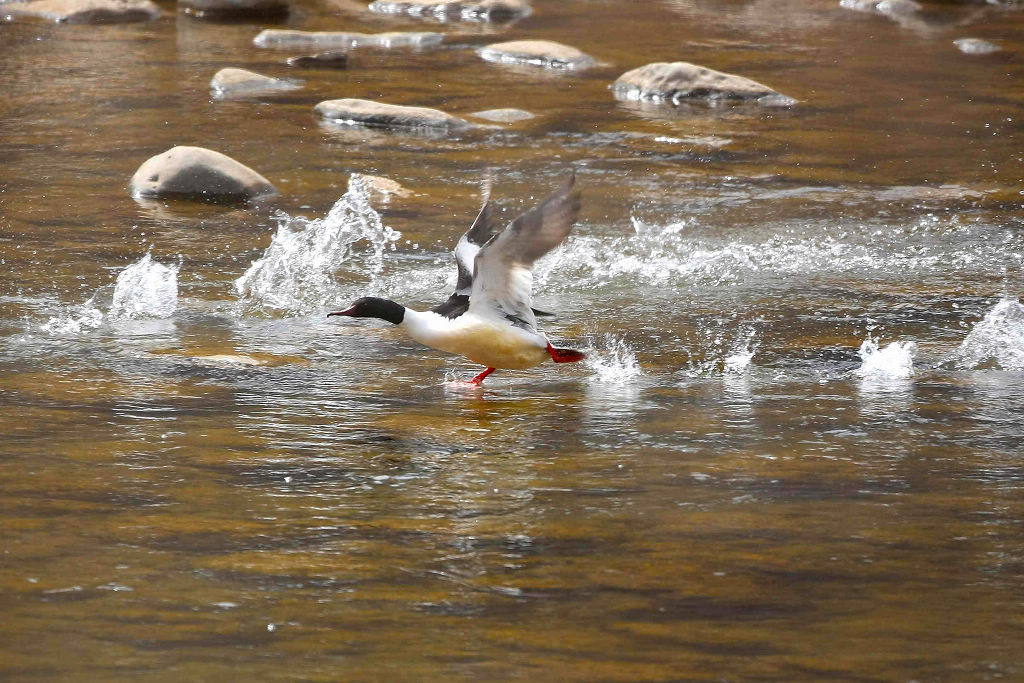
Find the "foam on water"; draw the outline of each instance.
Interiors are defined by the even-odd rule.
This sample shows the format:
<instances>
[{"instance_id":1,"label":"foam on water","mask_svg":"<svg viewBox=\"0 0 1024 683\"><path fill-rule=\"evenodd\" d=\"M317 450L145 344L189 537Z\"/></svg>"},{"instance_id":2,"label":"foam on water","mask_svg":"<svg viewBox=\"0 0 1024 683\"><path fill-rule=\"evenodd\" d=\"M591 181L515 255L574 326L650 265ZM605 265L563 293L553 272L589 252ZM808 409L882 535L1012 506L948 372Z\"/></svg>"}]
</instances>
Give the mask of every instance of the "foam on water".
<instances>
[{"instance_id":1,"label":"foam on water","mask_svg":"<svg viewBox=\"0 0 1024 683\"><path fill-rule=\"evenodd\" d=\"M349 298L351 293L337 281L335 274L344 267L346 275L359 281L361 293L373 292L373 281L383 269L384 251L393 249L400 233L382 224L381 216L370 206L368 188L361 178L352 175L347 191L323 219L311 219L283 216L269 247L233 284L244 309L282 312L286 314L301 314L323 309L337 301Z\"/></svg>"},{"instance_id":2,"label":"foam on water","mask_svg":"<svg viewBox=\"0 0 1024 683\"><path fill-rule=\"evenodd\" d=\"M893 342L880 349L877 340L869 335L862 344L859 350L862 364L854 373L861 378L886 380L893 379L905 379L914 376L914 358L916 354L916 345L913 341Z\"/></svg>"},{"instance_id":3,"label":"foam on water","mask_svg":"<svg viewBox=\"0 0 1024 683\"><path fill-rule=\"evenodd\" d=\"M166 266L153 260L151 254L147 254L139 260L121 271L116 279L110 305L106 315L101 309L99 301L102 295L109 292L109 285L102 287L85 303L60 311L39 328L44 333L60 335L75 335L99 326L106 319L166 318L173 314L177 306L178 291L177 284L178 265Z\"/></svg>"},{"instance_id":4,"label":"foam on water","mask_svg":"<svg viewBox=\"0 0 1024 683\"><path fill-rule=\"evenodd\" d=\"M1024 263L1024 245L1019 238L991 239L984 226L952 225L930 214L907 226L818 227L818 235L808 226L783 227L779 232L762 240L742 239L700 234L694 218L661 225L648 224L634 215L631 234L615 237L575 234L564 245L538 263L534 273L537 285L551 290L613 284L674 286L739 284L752 277L804 278L821 274L871 276L891 274L942 274L950 271L990 273L993 263L1020 268Z\"/></svg>"},{"instance_id":5,"label":"foam on water","mask_svg":"<svg viewBox=\"0 0 1024 683\"><path fill-rule=\"evenodd\" d=\"M586 357L583 362L586 367L593 372L592 380L600 383L618 385L630 384L643 373L634 353L625 341L607 333L599 345L591 344L586 353Z\"/></svg>"},{"instance_id":6,"label":"foam on water","mask_svg":"<svg viewBox=\"0 0 1024 683\"><path fill-rule=\"evenodd\" d=\"M947 364L957 369L987 369L1024 370L1024 306L1015 298L1004 298L989 310L981 321L976 324L961 344L949 357Z\"/></svg>"}]
</instances>

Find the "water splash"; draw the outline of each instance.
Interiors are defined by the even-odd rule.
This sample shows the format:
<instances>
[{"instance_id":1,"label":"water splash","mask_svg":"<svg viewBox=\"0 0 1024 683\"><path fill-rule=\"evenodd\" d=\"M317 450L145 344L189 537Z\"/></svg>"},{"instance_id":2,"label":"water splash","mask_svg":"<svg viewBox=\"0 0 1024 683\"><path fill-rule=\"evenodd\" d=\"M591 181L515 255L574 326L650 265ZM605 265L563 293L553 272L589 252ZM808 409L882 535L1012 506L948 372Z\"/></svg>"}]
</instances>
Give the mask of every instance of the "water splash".
<instances>
[{"instance_id":1,"label":"water splash","mask_svg":"<svg viewBox=\"0 0 1024 683\"><path fill-rule=\"evenodd\" d=\"M888 380L893 379L905 379L914 376L914 360L916 353L916 345L913 341L893 342L880 349L877 340L869 335L862 343L859 352L862 363L860 367L854 371L857 376L866 379Z\"/></svg>"},{"instance_id":2,"label":"water splash","mask_svg":"<svg viewBox=\"0 0 1024 683\"><path fill-rule=\"evenodd\" d=\"M924 216L912 224L895 226L860 225L841 228L834 226L819 227L820 234L813 234L814 226L785 226L763 240L735 238L702 232L694 218L661 225L650 224L635 216L631 218L633 233L616 237L576 235L535 266L535 284L550 291L582 286L671 286L740 284L765 278L786 279L822 276L866 276L946 274L950 269L989 277L992 263L1005 263L1019 269L1024 263L1024 242L1018 237L996 241L984 226L951 225L935 216ZM956 233L955 247L951 247L950 233Z\"/></svg>"},{"instance_id":3,"label":"water splash","mask_svg":"<svg viewBox=\"0 0 1024 683\"><path fill-rule=\"evenodd\" d=\"M173 314L177 306L177 283L178 265L166 266L153 260L151 254L147 254L118 274L111 296L109 284L100 288L84 303L59 312L40 327L41 332L57 335L75 335L100 326L105 318L114 319L166 318ZM107 296L111 297L108 312L104 314L101 307Z\"/></svg>"},{"instance_id":4,"label":"water splash","mask_svg":"<svg viewBox=\"0 0 1024 683\"><path fill-rule=\"evenodd\" d=\"M601 345L590 345L586 357L583 362L585 366L593 372L593 381L606 384L623 385L630 384L643 373L634 353L625 341L610 334L606 334Z\"/></svg>"},{"instance_id":5,"label":"water splash","mask_svg":"<svg viewBox=\"0 0 1024 683\"><path fill-rule=\"evenodd\" d=\"M696 332L696 353L691 352L691 357L685 369L687 375L698 377L717 375L739 376L746 373L759 346L756 327L751 323L744 323L734 330L728 330L724 322L698 322Z\"/></svg>"},{"instance_id":6,"label":"water splash","mask_svg":"<svg viewBox=\"0 0 1024 683\"><path fill-rule=\"evenodd\" d=\"M957 349L950 356L946 364L956 369L987 369L1024 370L1024 308L1016 298L1004 298L987 311L983 319L977 323Z\"/></svg>"},{"instance_id":7,"label":"water splash","mask_svg":"<svg viewBox=\"0 0 1024 683\"><path fill-rule=\"evenodd\" d=\"M382 270L384 251L393 249L400 233L382 224L381 217L370 205L368 188L360 177L352 176L346 193L335 204L327 215L321 219L283 217L269 247L233 284L244 309L276 311L288 314L301 314L323 309L335 301L348 298L348 292L338 281L336 274L344 265L346 278L364 281L363 291L372 290L372 283ZM357 246L364 248L356 259Z\"/></svg>"},{"instance_id":8,"label":"water splash","mask_svg":"<svg viewBox=\"0 0 1024 683\"><path fill-rule=\"evenodd\" d=\"M177 307L177 266L165 266L153 260L150 253L121 272L117 278L110 308L107 314L109 318L121 319L162 318L171 316Z\"/></svg>"},{"instance_id":9,"label":"water splash","mask_svg":"<svg viewBox=\"0 0 1024 683\"><path fill-rule=\"evenodd\" d=\"M43 333L55 335L77 335L87 330L96 328L102 323L103 315L102 311L96 307L96 295L84 303L59 312L53 316L45 323L41 325L40 329Z\"/></svg>"}]
</instances>

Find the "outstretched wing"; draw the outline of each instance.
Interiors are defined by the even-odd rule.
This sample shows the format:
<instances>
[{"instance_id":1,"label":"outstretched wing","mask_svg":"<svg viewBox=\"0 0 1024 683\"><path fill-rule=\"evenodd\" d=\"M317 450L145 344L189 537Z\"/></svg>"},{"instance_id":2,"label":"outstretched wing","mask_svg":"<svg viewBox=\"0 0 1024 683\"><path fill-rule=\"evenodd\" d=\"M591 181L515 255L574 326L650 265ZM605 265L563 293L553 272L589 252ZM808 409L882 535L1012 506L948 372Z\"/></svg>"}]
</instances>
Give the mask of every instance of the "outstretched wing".
<instances>
[{"instance_id":1,"label":"outstretched wing","mask_svg":"<svg viewBox=\"0 0 1024 683\"><path fill-rule=\"evenodd\" d=\"M429 310L450 318L456 318L468 310L470 296L472 285L475 258L481 247L500 231L494 221L493 204L489 201L490 183L489 177L484 186L484 204L470 228L459 240L454 251L458 272L458 276L455 291L445 302Z\"/></svg>"},{"instance_id":2,"label":"outstretched wing","mask_svg":"<svg viewBox=\"0 0 1024 683\"><path fill-rule=\"evenodd\" d=\"M574 189L575 174L570 174L557 190L540 204L512 221L505 230L491 238L476 254L469 308L479 315L500 315L516 324L531 329L535 329L535 314L531 307L532 297L532 269L534 262L560 244L568 235L577 217L580 207L580 193Z\"/></svg>"}]
</instances>

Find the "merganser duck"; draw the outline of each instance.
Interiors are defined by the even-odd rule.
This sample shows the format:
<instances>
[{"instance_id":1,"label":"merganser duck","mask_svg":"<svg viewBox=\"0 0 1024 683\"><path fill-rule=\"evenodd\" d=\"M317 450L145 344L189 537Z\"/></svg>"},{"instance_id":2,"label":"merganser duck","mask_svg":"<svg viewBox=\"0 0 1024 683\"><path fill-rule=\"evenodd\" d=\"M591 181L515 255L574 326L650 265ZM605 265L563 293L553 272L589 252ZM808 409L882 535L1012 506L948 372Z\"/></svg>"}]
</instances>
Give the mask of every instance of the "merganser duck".
<instances>
[{"instance_id":1,"label":"merganser duck","mask_svg":"<svg viewBox=\"0 0 1024 683\"><path fill-rule=\"evenodd\" d=\"M391 300L374 297L362 297L346 310L331 312L327 316L369 317L382 319L400 327L410 338L429 347L463 356L487 367L469 382L478 386L496 369L523 369L537 366L549 358L557 363L581 361L585 356L582 351L554 347L536 326L536 315L550 315L532 308L532 267L537 260L557 246L567 237L576 219L580 206L580 192L573 189L575 176L571 173L557 190L536 207L518 217L501 230L495 226L492 205L486 193L484 204L469 230L459 240L454 252L458 269L456 289L445 302L426 311L413 310Z\"/></svg>"}]
</instances>

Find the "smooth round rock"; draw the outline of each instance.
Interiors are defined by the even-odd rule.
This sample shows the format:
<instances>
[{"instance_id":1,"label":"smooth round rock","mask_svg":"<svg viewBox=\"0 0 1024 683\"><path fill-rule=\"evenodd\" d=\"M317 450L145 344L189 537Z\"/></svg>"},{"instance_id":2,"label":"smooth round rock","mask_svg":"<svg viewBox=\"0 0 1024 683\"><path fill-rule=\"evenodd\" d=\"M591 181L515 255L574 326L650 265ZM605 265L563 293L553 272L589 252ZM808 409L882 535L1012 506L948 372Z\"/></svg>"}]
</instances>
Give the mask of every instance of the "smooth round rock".
<instances>
[{"instance_id":1,"label":"smooth round rock","mask_svg":"<svg viewBox=\"0 0 1024 683\"><path fill-rule=\"evenodd\" d=\"M531 7L527 0L376 0L367 7L370 11L386 14L405 14L418 17L432 17L442 19L459 19L467 21L505 21L530 14Z\"/></svg>"},{"instance_id":2,"label":"smooth round rock","mask_svg":"<svg viewBox=\"0 0 1024 683\"><path fill-rule=\"evenodd\" d=\"M392 32L373 34L368 34L353 32L311 32L283 29L267 29L258 34L253 41L255 46L265 48L283 48L287 49L300 48L347 49L363 47L392 48L401 47L425 47L438 45L443 41L444 35L440 33L422 32Z\"/></svg>"},{"instance_id":3,"label":"smooth round rock","mask_svg":"<svg viewBox=\"0 0 1024 683\"><path fill-rule=\"evenodd\" d=\"M520 40L492 44L479 49L478 53L481 58L487 61L506 64L537 66L558 69L584 69L597 63L593 58L574 47L551 41L541 40Z\"/></svg>"},{"instance_id":4,"label":"smooth round rock","mask_svg":"<svg viewBox=\"0 0 1024 683\"><path fill-rule=\"evenodd\" d=\"M149 0L31 0L27 2L16 2L0 4L0 14L12 17L32 17L62 23L81 24L125 23L155 20L162 15L161 9Z\"/></svg>"},{"instance_id":5,"label":"smooth round rock","mask_svg":"<svg viewBox=\"0 0 1024 683\"><path fill-rule=\"evenodd\" d=\"M625 73L616 80L612 87L615 97L625 100L665 102L678 105L688 100L718 101L723 100L748 101L771 106L787 106L795 104L796 100L781 94L762 83L740 76L722 72L685 62L658 62L643 66Z\"/></svg>"},{"instance_id":6,"label":"smooth round rock","mask_svg":"<svg viewBox=\"0 0 1024 683\"><path fill-rule=\"evenodd\" d=\"M431 129L449 131L457 131L472 127L469 122L436 109L421 107L396 105L360 99L345 98L320 102L314 109L315 114L325 119L385 128Z\"/></svg>"},{"instance_id":7,"label":"smooth round rock","mask_svg":"<svg viewBox=\"0 0 1024 683\"><path fill-rule=\"evenodd\" d=\"M512 123L535 118L534 114L524 110L512 108L502 108L475 112L469 115L481 119L495 122L506 123Z\"/></svg>"},{"instance_id":8,"label":"smooth round rock","mask_svg":"<svg viewBox=\"0 0 1024 683\"><path fill-rule=\"evenodd\" d=\"M178 0L178 7L180 11L195 17L213 19L239 19L269 17L279 17L287 14L290 9L286 0Z\"/></svg>"},{"instance_id":9,"label":"smooth round rock","mask_svg":"<svg viewBox=\"0 0 1024 683\"><path fill-rule=\"evenodd\" d=\"M310 68L343 69L347 68L349 59L347 51L329 51L312 55L295 56L287 59L286 62L289 66L301 68Z\"/></svg>"},{"instance_id":10,"label":"smooth round rock","mask_svg":"<svg viewBox=\"0 0 1024 683\"><path fill-rule=\"evenodd\" d=\"M215 97L225 98L263 93L268 93L289 91L301 88L299 84L292 81L270 77L244 69L234 68L224 68L217 72L211 81L211 91Z\"/></svg>"},{"instance_id":11,"label":"smooth round rock","mask_svg":"<svg viewBox=\"0 0 1024 683\"><path fill-rule=\"evenodd\" d=\"M144 162L132 177L129 188L132 195L137 198L158 197L190 197L212 199L247 199L276 194L277 190L266 178L248 167L221 153L201 147L177 146Z\"/></svg>"},{"instance_id":12,"label":"smooth round rock","mask_svg":"<svg viewBox=\"0 0 1024 683\"><path fill-rule=\"evenodd\" d=\"M966 54L979 55L992 53L1002 50L999 46L993 43L981 39L971 38L958 39L953 41L957 48L962 52Z\"/></svg>"}]
</instances>

